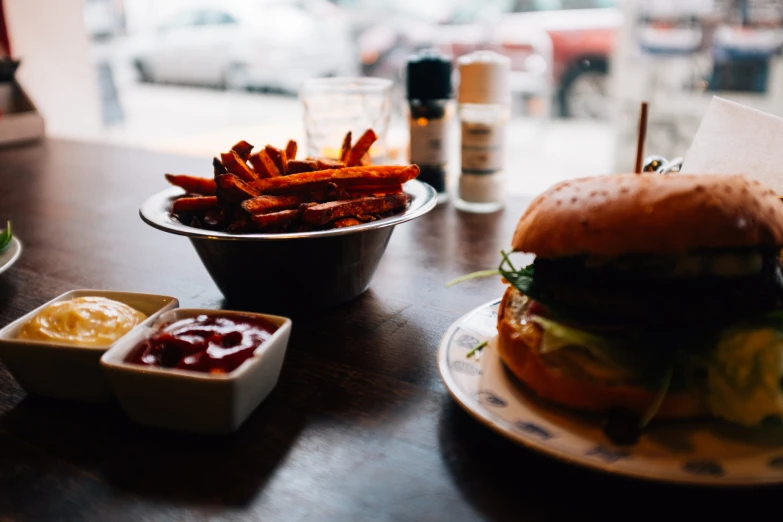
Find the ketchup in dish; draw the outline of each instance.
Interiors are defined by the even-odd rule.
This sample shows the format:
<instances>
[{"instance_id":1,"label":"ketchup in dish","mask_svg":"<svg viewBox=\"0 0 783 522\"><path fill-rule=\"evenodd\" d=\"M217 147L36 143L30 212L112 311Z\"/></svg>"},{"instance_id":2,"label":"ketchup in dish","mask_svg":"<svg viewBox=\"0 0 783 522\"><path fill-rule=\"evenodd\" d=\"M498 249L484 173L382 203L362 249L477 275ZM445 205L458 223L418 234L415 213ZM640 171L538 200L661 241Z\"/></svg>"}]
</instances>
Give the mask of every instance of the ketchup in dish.
<instances>
[{"instance_id":1,"label":"ketchup in dish","mask_svg":"<svg viewBox=\"0 0 783 522\"><path fill-rule=\"evenodd\" d=\"M253 355L255 349L268 340L277 329L276 325L261 318L246 316L203 315L182 319L165 325L148 338L135 347L126 358L126 362L150 366L181 369L216 374L230 373Z\"/></svg>"},{"instance_id":2,"label":"ketchup in dish","mask_svg":"<svg viewBox=\"0 0 783 522\"><path fill-rule=\"evenodd\" d=\"M111 344L147 318L146 315L123 303L102 297L87 296L54 303L44 308L22 327L19 335L20 339L44 341L84 346L103 346Z\"/></svg>"}]
</instances>

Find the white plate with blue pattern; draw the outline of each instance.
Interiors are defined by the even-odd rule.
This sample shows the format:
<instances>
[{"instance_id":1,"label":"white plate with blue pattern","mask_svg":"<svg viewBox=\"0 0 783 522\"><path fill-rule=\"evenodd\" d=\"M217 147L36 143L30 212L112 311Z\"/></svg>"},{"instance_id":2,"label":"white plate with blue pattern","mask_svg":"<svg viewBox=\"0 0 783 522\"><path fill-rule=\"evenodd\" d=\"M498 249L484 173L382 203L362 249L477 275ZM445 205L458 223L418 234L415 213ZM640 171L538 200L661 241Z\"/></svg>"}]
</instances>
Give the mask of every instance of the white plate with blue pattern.
<instances>
[{"instance_id":1,"label":"white plate with blue pattern","mask_svg":"<svg viewBox=\"0 0 783 522\"><path fill-rule=\"evenodd\" d=\"M502 435L529 448L567 462L606 472L657 481L718 486L746 486L783 483L783 436L780 431L751 431L725 423L705 421L651 425L634 446L615 446L605 437L598 418L575 414L539 400L507 371L498 356L494 345L499 299L477 308L459 319L449 328L439 347L438 365L441 376L451 396L476 419ZM476 357L465 357L481 341L490 342Z\"/></svg>"}]
</instances>

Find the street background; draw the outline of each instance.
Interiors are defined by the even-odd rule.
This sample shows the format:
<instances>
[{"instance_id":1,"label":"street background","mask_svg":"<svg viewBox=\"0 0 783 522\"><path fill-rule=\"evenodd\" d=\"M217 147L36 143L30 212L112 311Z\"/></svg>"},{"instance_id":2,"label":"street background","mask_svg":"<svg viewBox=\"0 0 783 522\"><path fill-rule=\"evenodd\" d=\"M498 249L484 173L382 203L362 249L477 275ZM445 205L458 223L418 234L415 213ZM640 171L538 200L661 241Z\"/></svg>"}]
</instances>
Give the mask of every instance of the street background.
<instances>
[{"instance_id":1,"label":"street background","mask_svg":"<svg viewBox=\"0 0 783 522\"><path fill-rule=\"evenodd\" d=\"M651 102L647 152L671 158L685 155L711 97L718 95L783 116L783 0L297 0L61 0L56 13L44 0L8 0L7 9L21 58L20 80L44 113L49 136L117 144L204 157L214 156L242 138L258 146L304 140L302 109L296 94L303 81L311 77L368 76L389 78L395 82L392 118L388 141L391 162L406 162L408 146L406 105L404 98L404 63L411 53L433 48L454 59L476 49L492 49L511 58L513 106L506 150L510 193L535 193L562 179L631 170L633 161L638 109L642 99ZM452 184L458 168L459 143L452 139ZM85 52L75 42L76 33L82 34ZM79 60L90 62L88 75L68 71L87 71ZM49 81L56 67L60 81ZM95 105L95 118L85 107Z\"/></svg>"}]
</instances>

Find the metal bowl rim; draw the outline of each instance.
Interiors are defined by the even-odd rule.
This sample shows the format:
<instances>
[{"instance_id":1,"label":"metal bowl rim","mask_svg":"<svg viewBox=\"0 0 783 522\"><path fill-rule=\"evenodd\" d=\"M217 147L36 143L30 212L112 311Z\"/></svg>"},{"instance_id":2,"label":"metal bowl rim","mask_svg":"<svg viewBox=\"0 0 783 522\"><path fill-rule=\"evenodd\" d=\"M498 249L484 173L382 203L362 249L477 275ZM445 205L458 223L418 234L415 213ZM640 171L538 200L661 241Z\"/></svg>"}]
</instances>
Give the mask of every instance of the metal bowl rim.
<instances>
[{"instance_id":1,"label":"metal bowl rim","mask_svg":"<svg viewBox=\"0 0 783 522\"><path fill-rule=\"evenodd\" d=\"M394 226L417 218L429 212L436 206L438 201L437 192L429 185L417 180L411 180L404 184L404 190L412 199L405 212L379 220L345 228L306 232L284 233L261 233L239 234L201 229L182 224L171 216L170 209L173 198L185 194L184 190L178 187L170 187L151 196L140 206L139 213L141 219L149 225L162 231L195 239L203 239L237 241L279 241L283 240L321 238L349 235Z\"/></svg>"}]
</instances>

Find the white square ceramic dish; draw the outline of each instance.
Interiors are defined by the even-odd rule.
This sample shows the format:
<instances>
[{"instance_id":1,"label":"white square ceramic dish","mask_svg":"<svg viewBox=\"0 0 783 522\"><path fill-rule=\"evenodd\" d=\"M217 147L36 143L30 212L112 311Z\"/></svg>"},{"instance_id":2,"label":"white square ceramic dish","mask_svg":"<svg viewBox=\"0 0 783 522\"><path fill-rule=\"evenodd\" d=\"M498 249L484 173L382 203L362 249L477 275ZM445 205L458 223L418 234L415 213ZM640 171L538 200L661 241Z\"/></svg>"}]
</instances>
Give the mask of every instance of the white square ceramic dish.
<instances>
[{"instance_id":1,"label":"white square ceramic dish","mask_svg":"<svg viewBox=\"0 0 783 522\"><path fill-rule=\"evenodd\" d=\"M66 292L13 322L0 330L0 358L18 382L28 393L57 398L73 399L94 402L108 402L111 397L99 359L113 345L101 346L78 346L42 341L22 340L17 338L22 327L47 305L79 297L91 296L102 297L127 304L148 316L145 321L129 332L126 337L147 324L154 322L161 313L178 307L177 298L160 295L112 291L80 289Z\"/></svg>"},{"instance_id":2,"label":"white square ceramic dish","mask_svg":"<svg viewBox=\"0 0 783 522\"><path fill-rule=\"evenodd\" d=\"M204 314L228 317L236 316L257 317L270 321L278 327L272 336L255 350L254 354L234 370L226 374L212 374L187 370L151 367L125 362L126 357L138 344L155 330L155 325L135 330L113 346L101 359L110 386L120 404L132 420L141 424L201 434L226 434L237 430L247 418L275 387L281 370L291 331L291 320L285 317L233 311L198 309L176 309L161 315L155 323L161 324Z\"/></svg>"}]
</instances>

